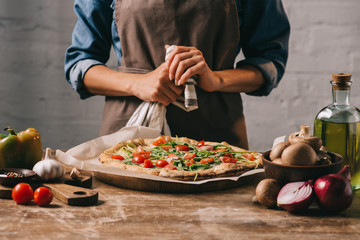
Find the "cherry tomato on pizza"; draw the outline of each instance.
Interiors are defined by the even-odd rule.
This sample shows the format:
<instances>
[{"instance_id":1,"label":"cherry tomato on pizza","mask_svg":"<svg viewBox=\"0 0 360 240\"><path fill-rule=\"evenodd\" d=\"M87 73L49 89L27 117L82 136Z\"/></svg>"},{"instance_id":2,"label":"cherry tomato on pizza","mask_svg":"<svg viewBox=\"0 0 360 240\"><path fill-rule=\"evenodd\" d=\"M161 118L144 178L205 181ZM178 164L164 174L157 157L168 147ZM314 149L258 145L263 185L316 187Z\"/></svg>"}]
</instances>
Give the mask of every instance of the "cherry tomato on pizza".
<instances>
[{"instance_id":1,"label":"cherry tomato on pizza","mask_svg":"<svg viewBox=\"0 0 360 240\"><path fill-rule=\"evenodd\" d=\"M169 164L166 160L164 160L160 159L156 161L155 166L157 167L161 167L162 168Z\"/></svg>"},{"instance_id":2,"label":"cherry tomato on pizza","mask_svg":"<svg viewBox=\"0 0 360 240\"><path fill-rule=\"evenodd\" d=\"M184 155L184 159L191 159L196 157L196 154L194 153L186 152Z\"/></svg>"},{"instance_id":3,"label":"cherry tomato on pizza","mask_svg":"<svg viewBox=\"0 0 360 240\"><path fill-rule=\"evenodd\" d=\"M145 160L144 163L144 168L153 168L154 166L151 160Z\"/></svg>"},{"instance_id":4,"label":"cherry tomato on pizza","mask_svg":"<svg viewBox=\"0 0 360 240\"><path fill-rule=\"evenodd\" d=\"M171 153L169 154L168 155L166 159L170 162L174 160L178 160L181 158L175 154Z\"/></svg>"},{"instance_id":5,"label":"cherry tomato on pizza","mask_svg":"<svg viewBox=\"0 0 360 240\"><path fill-rule=\"evenodd\" d=\"M201 147L205 145L205 141L203 140L202 140L197 143L197 147Z\"/></svg>"},{"instance_id":6,"label":"cherry tomato on pizza","mask_svg":"<svg viewBox=\"0 0 360 240\"><path fill-rule=\"evenodd\" d=\"M151 154L151 151L143 151L139 152L133 152L132 154L134 157L141 156L145 158L146 159L150 158Z\"/></svg>"},{"instance_id":7,"label":"cherry tomato on pizza","mask_svg":"<svg viewBox=\"0 0 360 240\"><path fill-rule=\"evenodd\" d=\"M243 153L242 155L246 158L251 161L255 160L255 156L251 153Z\"/></svg>"},{"instance_id":8,"label":"cherry tomato on pizza","mask_svg":"<svg viewBox=\"0 0 360 240\"><path fill-rule=\"evenodd\" d=\"M221 156L220 158L219 156L219 160L224 163L236 163L238 159L224 156Z\"/></svg>"},{"instance_id":9,"label":"cherry tomato on pizza","mask_svg":"<svg viewBox=\"0 0 360 240\"><path fill-rule=\"evenodd\" d=\"M166 141L164 137L162 136L161 136L157 138L153 143L154 146L158 146L158 145L166 143Z\"/></svg>"},{"instance_id":10,"label":"cherry tomato on pizza","mask_svg":"<svg viewBox=\"0 0 360 240\"><path fill-rule=\"evenodd\" d=\"M162 145L164 146L160 146L163 150L168 151L169 151L173 148L169 145Z\"/></svg>"},{"instance_id":11,"label":"cherry tomato on pizza","mask_svg":"<svg viewBox=\"0 0 360 240\"><path fill-rule=\"evenodd\" d=\"M233 158L233 155L231 153L227 153L222 156L229 157Z\"/></svg>"},{"instance_id":12,"label":"cherry tomato on pizza","mask_svg":"<svg viewBox=\"0 0 360 240\"><path fill-rule=\"evenodd\" d=\"M186 145L176 145L175 148L175 150L180 151L189 151L190 149L190 147Z\"/></svg>"},{"instance_id":13,"label":"cherry tomato on pizza","mask_svg":"<svg viewBox=\"0 0 360 240\"><path fill-rule=\"evenodd\" d=\"M191 159L187 161L184 163L188 166L192 166L190 165L196 164L195 160L193 159Z\"/></svg>"},{"instance_id":14,"label":"cherry tomato on pizza","mask_svg":"<svg viewBox=\"0 0 360 240\"><path fill-rule=\"evenodd\" d=\"M120 155L115 155L111 157L111 158L119 160L125 160L123 159L125 158Z\"/></svg>"},{"instance_id":15,"label":"cherry tomato on pizza","mask_svg":"<svg viewBox=\"0 0 360 240\"><path fill-rule=\"evenodd\" d=\"M167 165L163 168L166 168L172 170L177 170L177 168L171 163Z\"/></svg>"},{"instance_id":16,"label":"cherry tomato on pizza","mask_svg":"<svg viewBox=\"0 0 360 240\"><path fill-rule=\"evenodd\" d=\"M210 163L214 161L214 158L204 158L200 160L200 163L207 164L205 163Z\"/></svg>"},{"instance_id":17,"label":"cherry tomato on pizza","mask_svg":"<svg viewBox=\"0 0 360 240\"><path fill-rule=\"evenodd\" d=\"M144 163L144 162L146 159L144 156L140 155L136 156L134 156L132 160L132 162L139 164Z\"/></svg>"}]
</instances>

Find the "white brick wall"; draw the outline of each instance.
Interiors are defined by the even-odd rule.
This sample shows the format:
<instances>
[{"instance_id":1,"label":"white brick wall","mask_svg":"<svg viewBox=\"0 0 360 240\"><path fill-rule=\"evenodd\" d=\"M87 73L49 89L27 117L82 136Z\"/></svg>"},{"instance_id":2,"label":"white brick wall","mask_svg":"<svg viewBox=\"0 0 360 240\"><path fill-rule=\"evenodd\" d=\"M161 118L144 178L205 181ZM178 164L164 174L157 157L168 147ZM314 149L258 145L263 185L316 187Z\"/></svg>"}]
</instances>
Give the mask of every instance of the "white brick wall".
<instances>
[{"instance_id":1,"label":"white brick wall","mask_svg":"<svg viewBox=\"0 0 360 240\"><path fill-rule=\"evenodd\" d=\"M103 104L103 97L95 97L81 102L77 95L65 81L63 69L64 53L71 40L71 32L76 20L73 11L73 0L54 1L42 0L0 0L0 129L11 124L17 131L33 126L41 132L44 147L66 149L98 136ZM244 96L244 100L250 145L251 149L262 151L270 149L274 137L295 131L301 123L312 125L313 119L320 109L331 102L331 90L329 82L332 72L348 72L353 74L352 103L360 108L360 0L283 0L292 28L289 59L286 73L278 88L274 90L269 97L263 98ZM114 65L116 61L112 58L109 65Z\"/></svg>"},{"instance_id":2,"label":"white brick wall","mask_svg":"<svg viewBox=\"0 0 360 240\"><path fill-rule=\"evenodd\" d=\"M246 114L248 122L248 131L250 148L262 151L270 149L272 145L272 140L277 136L286 135L298 129L299 125L306 124L313 126L314 117L321 108L331 103L331 74L335 72L348 72L353 74L353 83L350 102L360 108L360 13L360 0L283 0L291 25L290 53L286 72L280 85L267 98L244 97Z\"/></svg>"}]
</instances>

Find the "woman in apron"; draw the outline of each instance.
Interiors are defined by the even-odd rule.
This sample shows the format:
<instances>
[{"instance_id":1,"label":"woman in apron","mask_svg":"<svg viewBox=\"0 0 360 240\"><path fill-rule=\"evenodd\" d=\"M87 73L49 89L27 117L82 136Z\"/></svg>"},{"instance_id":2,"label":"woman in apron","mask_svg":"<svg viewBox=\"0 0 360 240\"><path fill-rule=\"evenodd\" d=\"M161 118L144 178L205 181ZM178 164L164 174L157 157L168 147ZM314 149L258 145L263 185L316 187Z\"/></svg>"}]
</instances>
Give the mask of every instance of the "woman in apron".
<instances>
[{"instance_id":1,"label":"woman in apron","mask_svg":"<svg viewBox=\"0 0 360 240\"><path fill-rule=\"evenodd\" d=\"M288 53L288 43L290 28L281 0L132 0L75 0L75 11L79 19L73 33L73 41L66 53L65 66L66 78L83 99L95 95L106 95L101 130L101 135L113 133L123 127L142 101L153 101L161 103L167 107L166 118L173 136L184 136L198 140L225 141L246 149L248 145L245 121L240 93L244 92L251 95L266 96L279 82L283 75ZM183 92L183 85L188 78L195 75L199 76L196 89L199 109L187 112L172 104ZM119 67L116 71L109 68L104 64L108 61L111 44L119 59ZM170 54L165 63L165 47L167 45L178 45ZM246 59L235 62L241 48Z\"/></svg>"}]
</instances>

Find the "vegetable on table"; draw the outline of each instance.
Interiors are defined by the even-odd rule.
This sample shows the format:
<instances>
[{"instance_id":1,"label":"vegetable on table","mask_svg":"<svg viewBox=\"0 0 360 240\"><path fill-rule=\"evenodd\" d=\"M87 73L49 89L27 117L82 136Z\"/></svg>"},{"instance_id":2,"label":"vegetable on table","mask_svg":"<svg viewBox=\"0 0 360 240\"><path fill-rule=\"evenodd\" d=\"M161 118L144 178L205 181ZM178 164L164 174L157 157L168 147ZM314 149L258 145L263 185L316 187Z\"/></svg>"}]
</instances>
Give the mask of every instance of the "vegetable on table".
<instances>
[{"instance_id":1,"label":"vegetable on table","mask_svg":"<svg viewBox=\"0 0 360 240\"><path fill-rule=\"evenodd\" d=\"M41 160L42 156L42 146L41 142L40 133L36 129L32 128L28 128L27 130L16 133L12 127L7 127L3 130L9 132L9 135L0 134L0 168L19 168L32 169L37 162Z\"/></svg>"},{"instance_id":2,"label":"vegetable on table","mask_svg":"<svg viewBox=\"0 0 360 240\"><path fill-rule=\"evenodd\" d=\"M319 178L314 182L311 180L307 181L293 182L288 183L282 187L277 197L277 205L292 213L298 213L304 211L309 208L313 201L314 198L320 209L326 212L339 212L347 209L352 204L353 194L350 182L351 177L349 165L345 165L343 169L336 174L328 174Z\"/></svg>"},{"instance_id":3,"label":"vegetable on table","mask_svg":"<svg viewBox=\"0 0 360 240\"><path fill-rule=\"evenodd\" d=\"M19 183L13 188L12 193L12 197L14 201L18 204L26 204L33 200L33 190L31 186L27 183Z\"/></svg>"},{"instance_id":4,"label":"vegetable on table","mask_svg":"<svg viewBox=\"0 0 360 240\"><path fill-rule=\"evenodd\" d=\"M46 152L45 159L38 162L34 165L33 170L42 180L47 181L53 180L60 179L65 175L65 169L63 165L59 162L49 157L50 155L51 149L47 147Z\"/></svg>"},{"instance_id":5,"label":"vegetable on table","mask_svg":"<svg viewBox=\"0 0 360 240\"><path fill-rule=\"evenodd\" d=\"M53 196L51 190L45 187L38 187L34 192L34 200L37 205L42 206L47 206L52 202L53 198Z\"/></svg>"},{"instance_id":6,"label":"vegetable on table","mask_svg":"<svg viewBox=\"0 0 360 240\"><path fill-rule=\"evenodd\" d=\"M281 185L274 179L262 179L264 180L260 181L256 188L256 198L259 203L263 206L267 207L268 208L275 208L277 205L277 196L281 189Z\"/></svg>"},{"instance_id":7,"label":"vegetable on table","mask_svg":"<svg viewBox=\"0 0 360 240\"><path fill-rule=\"evenodd\" d=\"M322 210L330 212L337 212L342 211L348 208L352 203L353 197L353 193L352 188L350 182L351 177L349 165L345 165L341 171L336 174L329 174L321 177L316 180L314 184L314 191L316 195L316 199L319 206Z\"/></svg>"},{"instance_id":8,"label":"vegetable on table","mask_svg":"<svg viewBox=\"0 0 360 240\"><path fill-rule=\"evenodd\" d=\"M312 181L310 180L305 182L291 182L282 187L277 197L277 205L292 213L297 213L305 210L309 208L313 201L313 194Z\"/></svg>"}]
</instances>

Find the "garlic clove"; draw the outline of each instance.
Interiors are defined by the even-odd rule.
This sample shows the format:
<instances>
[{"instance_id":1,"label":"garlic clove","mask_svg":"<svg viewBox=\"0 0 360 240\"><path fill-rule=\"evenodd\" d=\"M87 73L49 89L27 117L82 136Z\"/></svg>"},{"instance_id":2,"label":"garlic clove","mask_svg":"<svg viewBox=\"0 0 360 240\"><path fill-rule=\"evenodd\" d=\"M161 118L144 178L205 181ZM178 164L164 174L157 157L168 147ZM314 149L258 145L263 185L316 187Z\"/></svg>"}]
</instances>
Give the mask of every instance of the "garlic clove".
<instances>
[{"instance_id":1,"label":"garlic clove","mask_svg":"<svg viewBox=\"0 0 360 240\"><path fill-rule=\"evenodd\" d=\"M70 173L70 177L73 179L75 179L79 178L80 174L80 173L77 168L74 167L71 171Z\"/></svg>"}]
</instances>

